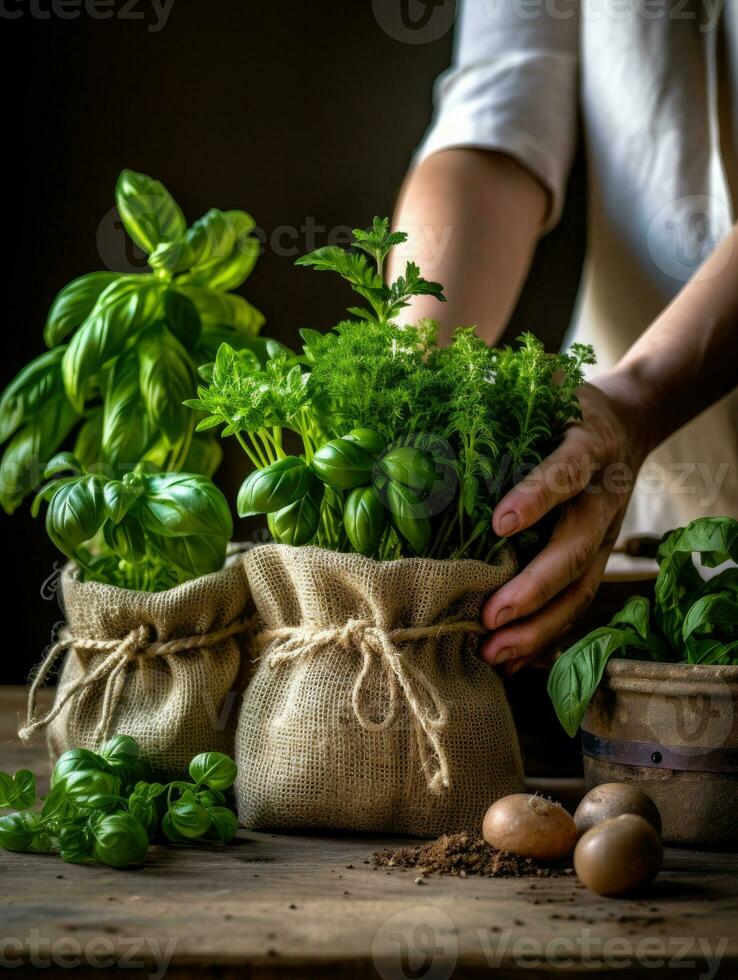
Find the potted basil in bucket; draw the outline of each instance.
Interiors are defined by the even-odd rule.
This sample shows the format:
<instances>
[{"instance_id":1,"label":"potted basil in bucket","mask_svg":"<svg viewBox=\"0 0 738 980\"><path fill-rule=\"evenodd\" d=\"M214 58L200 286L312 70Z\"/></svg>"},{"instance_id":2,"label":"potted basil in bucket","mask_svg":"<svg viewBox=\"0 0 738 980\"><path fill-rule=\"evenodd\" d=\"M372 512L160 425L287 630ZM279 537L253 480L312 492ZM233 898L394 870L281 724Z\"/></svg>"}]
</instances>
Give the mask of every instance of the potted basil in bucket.
<instances>
[{"instance_id":1,"label":"potted basil in bucket","mask_svg":"<svg viewBox=\"0 0 738 980\"><path fill-rule=\"evenodd\" d=\"M181 403L195 393L198 372L227 337L235 350L264 350L257 335L264 318L243 298L230 292L248 276L259 252L252 218L244 212L211 210L188 227L179 205L158 180L123 170L116 185L116 203L125 230L148 257L149 270L135 274L97 271L74 280L54 299L43 333L49 350L24 368L0 398L0 439L9 441L0 464L0 504L10 514L35 490L34 515L46 504L46 527L51 540L69 560L60 580L67 625L47 655L32 685L23 737L46 728L53 756L73 747L95 749L115 730L136 738L145 759L163 776L178 777L195 754L212 749L232 753L234 719L224 710L238 677L248 591L241 563L224 564L233 523L227 502L211 479L222 455L216 438L196 431L198 418ZM67 654L53 709L43 717L36 716L35 692L63 654Z\"/></svg>"},{"instance_id":2,"label":"potted basil in bucket","mask_svg":"<svg viewBox=\"0 0 738 980\"><path fill-rule=\"evenodd\" d=\"M552 670L547 687L562 726L574 737L581 724L585 776L588 787L611 781L633 781L655 800L662 814L664 840L671 843L726 848L738 844L738 680L738 521L730 517L701 518L664 536L658 551L659 572L655 585L653 607L646 597L632 597L608 625L595 630L561 655ZM723 568L715 574L701 575L693 556L699 556L704 569Z\"/></svg>"}]
</instances>

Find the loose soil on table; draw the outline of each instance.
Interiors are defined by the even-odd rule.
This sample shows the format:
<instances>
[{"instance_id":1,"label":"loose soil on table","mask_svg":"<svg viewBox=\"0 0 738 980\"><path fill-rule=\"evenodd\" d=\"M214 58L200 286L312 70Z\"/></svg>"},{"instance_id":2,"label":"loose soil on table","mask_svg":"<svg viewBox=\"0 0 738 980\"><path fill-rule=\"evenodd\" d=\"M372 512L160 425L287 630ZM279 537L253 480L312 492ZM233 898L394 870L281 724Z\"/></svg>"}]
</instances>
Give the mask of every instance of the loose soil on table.
<instances>
[{"instance_id":1,"label":"loose soil on table","mask_svg":"<svg viewBox=\"0 0 738 980\"><path fill-rule=\"evenodd\" d=\"M423 874L442 874L459 876L478 875L493 877L546 877L573 874L571 865L564 862L544 863L493 848L480 837L467 833L461 832L443 836L434 841L418 846L407 846L375 852L372 859L376 867L414 869Z\"/></svg>"}]
</instances>

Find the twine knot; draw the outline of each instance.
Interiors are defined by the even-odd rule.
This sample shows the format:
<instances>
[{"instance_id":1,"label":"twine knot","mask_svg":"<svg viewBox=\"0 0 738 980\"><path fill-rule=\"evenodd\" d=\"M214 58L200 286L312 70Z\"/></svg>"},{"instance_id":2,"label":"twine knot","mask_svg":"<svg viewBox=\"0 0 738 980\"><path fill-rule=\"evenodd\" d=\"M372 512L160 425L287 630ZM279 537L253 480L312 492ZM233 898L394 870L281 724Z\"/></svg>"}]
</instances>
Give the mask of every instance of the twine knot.
<instances>
[{"instance_id":1,"label":"twine knot","mask_svg":"<svg viewBox=\"0 0 738 980\"><path fill-rule=\"evenodd\" d=\"M103 684L99 721L94 734L95 745L99 745L110 736L112 724L122 696L129 667L139 661L164 658L213 646L226 639L247 631L252 624L250 619L239 619L224 627L205 633L165 640L156 640L152 625L143 623L133 628L123 638L107 639L74 637L69 630L64 630L57 642L52 645L38 669L29 691L26 721L19 730L19 737L25 742L52 721L72 698L81 691L99 682ZM103 659L55 698L54 706L44 716L36 717L37 694L61 654L72 649L82 660L94 654L104 654Z\"/></svg>"},{"instance_id":2,"label":"twine knot","mask_svg":"<svg viewBox=\"0 0 738 980\"><path fill-rule=\"evenodd\" d=\"M478 621L449 621L431 626L393 629L388 630L367 620L350 619L344 625L325 628L306 626L289 626L263 630L254 638L258 647L269 647L264 656L265 661L271 668L290 661L310 660L328 647L337 646L344 652L358 651L361 656L361 665L352 688L351 703L356 720L363 729L370 731L384 731L395 721L400 695L404 698L412 721L422 769L429 792L438 795L451 788L451 773L442 735L449 721L445 701L435 685L419 665L400 648L401 644L453 634L479 635L485 630ZM383 717L378 720L369 718L364 709L363 698L366 679L374 668L382 670L388 687L388 704ZM289 711L291 698L284 711Z\"/></svg>"}]
</instances>

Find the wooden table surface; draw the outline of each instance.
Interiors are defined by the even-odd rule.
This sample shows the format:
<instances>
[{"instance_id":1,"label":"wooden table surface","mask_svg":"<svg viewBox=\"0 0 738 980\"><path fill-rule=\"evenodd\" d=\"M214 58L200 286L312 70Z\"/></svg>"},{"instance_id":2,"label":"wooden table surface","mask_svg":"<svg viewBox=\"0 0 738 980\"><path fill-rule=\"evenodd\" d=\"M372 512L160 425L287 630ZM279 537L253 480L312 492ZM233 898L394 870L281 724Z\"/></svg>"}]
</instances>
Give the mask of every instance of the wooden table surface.
<instances>
[{"instance_id":1,"label":"wooden table surface","mask_svg":"<svg viewBox=\"0 0 738 980\"><path fill-rule=\"evenodd\" d=\"M413 871L375 870L369 862L373 851L389 841L354 837L277 835L240 831L236 842L226 847L153 847L143 867L125 871L66 864L54 856L0 853L0 966L26 976L34 967L45 976L99 977L103 975L182 978L380 977L384 980L443 980L476 976L516 977L624 975L628 977L738 978L738 856L667 849L664 870L648 893L634 900L603 899L585 890L572 876L547 879L495 879L427 877L418 885ZM44 746L22 747L14 737L24 692L0 688L0 769L32 768L40 777L49 774Z\"/></svg>"}]
</instances>

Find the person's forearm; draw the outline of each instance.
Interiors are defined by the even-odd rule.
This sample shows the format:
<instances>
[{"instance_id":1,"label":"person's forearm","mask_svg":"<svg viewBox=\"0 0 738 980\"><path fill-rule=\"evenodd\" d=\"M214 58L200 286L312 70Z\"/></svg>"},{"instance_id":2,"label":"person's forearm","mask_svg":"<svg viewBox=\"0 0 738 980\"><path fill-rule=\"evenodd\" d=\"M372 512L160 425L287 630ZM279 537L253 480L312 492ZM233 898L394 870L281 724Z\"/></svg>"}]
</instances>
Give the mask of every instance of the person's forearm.
<instances>
[{"instance_id":1,"label":"person's forearm","mask_svg":"<svg viewBox=\"0 0 738 980\"><path fill-rule=\"evenodd\" d=\"M738 384L738 225L719 245L672 302L630 349L612 371L594 382L628 410L638 411L648 448L652 448L728 392Z\"/></svg>"},{"instance_id":2,"label":"person's forearm","mask_svg":"<svg viewBox=\"0 0 738 980\"><path fill-rule=\"evenodd\" d=\"M549 208L549 196L540 183L523 167L505 154L483 150L460 148L441 151L425 159L407 177L395 212L394 227L409 233L407 246L394 250L388 273L394 278L402 272L407 258L419 264L424 277L443 283L448 302L440 305L433 297L418 297L402 316L405 323L425 316L438 320L442 340L448 340L455 326L477 324L481 336L489 343L495 343L505 327L526 276Z\"/></svg>"}]
</instances>

